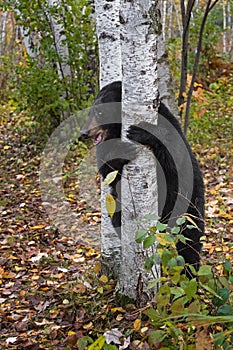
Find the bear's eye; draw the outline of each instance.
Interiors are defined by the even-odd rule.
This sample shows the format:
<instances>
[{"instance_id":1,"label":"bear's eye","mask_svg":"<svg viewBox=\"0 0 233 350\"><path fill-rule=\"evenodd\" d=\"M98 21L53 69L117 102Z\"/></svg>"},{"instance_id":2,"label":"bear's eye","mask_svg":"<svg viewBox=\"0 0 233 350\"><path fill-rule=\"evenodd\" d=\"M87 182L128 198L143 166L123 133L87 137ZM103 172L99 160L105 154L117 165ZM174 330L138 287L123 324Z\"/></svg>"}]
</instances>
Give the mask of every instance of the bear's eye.
<instances>
[{"instance_id":1,"label":"bear's eye","mask_svg":"<svg viewBox=\"0 0 233 350\"><path fill-rule=\"evenodd\" d=\"M102 117L103 113L100 111L98 111L97 114L97 118L99 121Z\"/></svg>"}]
</instances>

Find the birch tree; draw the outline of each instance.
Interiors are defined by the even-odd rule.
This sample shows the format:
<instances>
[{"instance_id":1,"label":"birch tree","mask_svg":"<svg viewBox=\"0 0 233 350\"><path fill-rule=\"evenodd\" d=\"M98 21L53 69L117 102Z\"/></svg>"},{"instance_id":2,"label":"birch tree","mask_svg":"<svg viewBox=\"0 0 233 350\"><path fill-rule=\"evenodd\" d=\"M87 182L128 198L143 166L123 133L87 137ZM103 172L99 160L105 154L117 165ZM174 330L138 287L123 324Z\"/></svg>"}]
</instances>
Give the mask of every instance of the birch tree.
<instances>
[{"instance_id":1,"label":"birch tree","mask_svg":"<svg viewBox=\"0 0 233 350\"><path fill-rule=\"evenodd\" d=\"M161 26L158 20L158 13L157 2L152 0L147 2L143 0L137 0L130 2L123 0L121 6L121 10L120 14L122 26L121 36L122 42L122 63L123 73L122 110L123 141L126 138L126 131L129 126L143 120L156 124L158 90L157 59L157 47L158 33L161 32ZM151 299L151 294L146 288L149 280L158 277L158 270L154 269L152 273L148 274L145 273L144 263L146 258L146 253L140 245L135 242L135 235L139 227L138 227L134 220L142 220L149 213L157 217L157 198L156 161L152 154L141 146L136 160L128 165L123 173L122 184L122 250L121 273L119 277L120 293L136 300L140 306L145 302L144 297Z\"/></svg>"},{"instance_id":2,"label":"birch tree","mask_svg":"<svg viewBox=\"0 0 233 350\"><path fill-rule=\"evenodd\" d=\"M164 20L163 13L162 20L162 31L159 31L159 34L157 42L158 48L157 56L158 60L157 64L158 70L158 81L159 97L161 101L165 104L174 115L178 117L178 109L175 96L173 83L169 63L168 56L166 50L164 36L165 38L165 31L166 21ZM162 2L159 2L158 5L160 11L162 14Z\"/></svg>"},{"instance_id":3,"label":"birch tree","mask_svg":"<svg viewBox=\"0 0 233 350\"><path fill-rule=\"evenodd\" d=\"M57 65L58 72L60 79L64 79L70 77L71 77L71 72L70 67L68 63L69 58L69 54L67 42L66 37L64 34L64 24L56 19L56 16L52 15L50 11L48 14L49 22L51 29L51 30L53 37L54 46L57 54L57 58L58 58L56 63ZM56 8L61 8L62 5L60 0L47 0L47 2L50 8L54 8L54 12L56 13Z\"/></svg>"},{"instance_id":4,"label":"birch tree","mask_svg":"<svg viewBox=\"0 0 233 350\"><path fill-rule=\"evenodd\" d=\"M96 25L99 47L100 73L100 88L114 81L121 80L122 78L121 61L120 35L120 25L119 18L120 0L115 0L110 2L107 0L95 0ZM101 241L102 259L103 263L114 275L117 279L119 273L121 254L121 245L120 238L113 227L106 209L105 199L108 192L109 192L109 188L103 186L101 182Z\"/></svg>"},{"instance_id":5,"label":"birch tree","mask_svg":"<svg viewBox=\"0 0 233 350\"><path fill-rule=\"evenodd\" d=\"M171 88L171 79L167 57L162 40L162 34L159 9L155 5L158 1L152 1L145 4L143 0L131 3L121 0L110 1L102 0L95 0L96 23L99 46L100 70L100 88L114 81L123 80L123 112L127 113L123 119L124 129L130 124L143 119L156 123L156 104L159 88L161 99L174 111L175 100L173 95L170 100ZM149 152L143 151L134 168L126 170L125 177L129 176L133 178L129 193L128 180L123 184L124 198L122 204L122 210L128 212L123 219L123 225L127 222L125 229L121 232L122 242L112 226L107 213L105 201L107 191L102 185L102 220L101 235L102 257L103 261L118 280L121 294L126 295L141 302L142 294L140 296L138 286L142 281L144 288L148 281L158 275L158 270L149 275L144 274L144 262L146 257L141 247L137 246L135 242L135 236L137 229L131 215L133 209L133 217L141 218L145 215L152 212L157 215L156 181L155 160ZM159 52L161 65L157 68L157 34L161 40ZM139 107L139 112L132 115L131 105L136 102ZM150 185L146 191L144 189L147 176ZM136 169L140 169L140 174L134 178ZM144 163L146 163L146 169L144 175ZM138 203L135 211L134 204ZM135 194L130 193L132 188ZM138 266L135 270L135 261ZM140 207L144 209L138 211Z\"/></svg>"}]
</instances>

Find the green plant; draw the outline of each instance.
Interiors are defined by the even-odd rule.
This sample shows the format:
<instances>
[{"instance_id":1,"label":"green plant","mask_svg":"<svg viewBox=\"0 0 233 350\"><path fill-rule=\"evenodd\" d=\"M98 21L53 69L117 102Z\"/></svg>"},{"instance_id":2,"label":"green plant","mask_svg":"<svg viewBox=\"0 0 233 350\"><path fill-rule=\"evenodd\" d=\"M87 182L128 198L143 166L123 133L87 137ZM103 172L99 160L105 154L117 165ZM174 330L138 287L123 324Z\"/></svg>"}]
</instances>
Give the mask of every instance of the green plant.
<instances>
[{"instance_id":1,"label":"green plant","mask_svg":"<svg viewBox=\"0 0 233 350\"><path fill-rule=\"evenodd\" d=\"M145 269L150 270L154 263L161 263L162 276L150 283L149 288L153 288L159 285L158 291L155 297L156 307L147 309L145 313L149 318L154 329L148 336L148 341L151 347L155 346L166 349L196 349L195 345L197 341L196 334L200 330L203 325L213 328L215 346L221 345L223 349L228 349L233 343L232 314L233 316L233 269L231 263L226 260L224 267L222 276L215 276L210 265L202 265L196 274L192 266L186 266L183 257L179 256L176 250L176 244L180 239L183 243L187 240L182 234L183 227L190 224L183 216L177 220L177 226L168 231L167 225L157 222L156 226L151 227L148 231L143 229L139 230L136 237L136 241L144 246L145 250L149 248L157 241L158 242L156 254L148 258L145 264ZM190 268L197 277L190 280L182 273L185 268ZM221 324L222 328L221 332L215 331L214 325Z\"/></svg>"},{"instance_id":2,"label":"green plant","mask_svg":"<svg viewBox=\"0 0 233 350\"><path fill-rule=\"evenodd\" d=\"M43 134L50 134L59 124L63 120L80 109L88 107L92 100L97 87L98 75L97 42L92 15L92 6L88 0L70 1L63 1L50 6L46 0L40 0L29 3L25 0L18 2L11 0L5 3L5 10L13 9L17 25L22 29L22 42L17 42L16 46L18 50L17 54L20 58L15 73L16 92L14 96L19 103L19 110L27 110L33 120L38 123L38 130ZM24 45L24 38L29 38L31 43L30 50L28 45ZM60 27L57 38L54 23ZM67 47L67 54L61 51L60 46ZM62 42L60 35L64 38Z\"/></svg>"}]
</instances>

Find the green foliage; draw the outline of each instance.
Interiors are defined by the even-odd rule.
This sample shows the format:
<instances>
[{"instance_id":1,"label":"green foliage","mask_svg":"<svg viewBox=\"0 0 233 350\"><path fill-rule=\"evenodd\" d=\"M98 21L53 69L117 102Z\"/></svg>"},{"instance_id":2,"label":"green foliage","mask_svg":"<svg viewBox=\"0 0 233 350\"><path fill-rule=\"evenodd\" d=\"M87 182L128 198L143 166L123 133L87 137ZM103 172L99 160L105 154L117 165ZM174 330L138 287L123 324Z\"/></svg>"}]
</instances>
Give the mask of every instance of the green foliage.
<instances>
[{"instance_id":1,"label":"green foliage","mask_svg":"<svg viewBox=\"0 0 233 350\"><path fill-rule=\"evenodd\" d=\"M21 58L16 70L17 94L15 98L22 103L18 106L22 110L28 110L33 119L37 121L43 132L49 133L64 119L76 111L87 107L91 102L96 89L98 78L97 53L97 42L92 15L92 8L88 0L81 0L74 2L70 0L49 6L46 0L29 2L25 0L18 2L12 1L7 2L7 10L11 6L15 12L15 18L17 23L23 31L23 36L28 37L31 42L30 53L28 54L21 42L17 42L19 54ZM59 38L55 36L53 28L54 24L60 27ZM58 41L63 34L65 50L61 50L62 43L59 48Z\"/></svg>"},{"instance_id":2,"label":"green foliage","mask_svg":"<svg viewBox=\"0 0 233 350\"><path fill-rule=\"evenodd\" d=\"M214 335L214 346L221 345L223 349L228 349L233 343L233 321L232 317L233 313L233 270L231 262L226 259L223 270L224 274L216 278L210 265L202 265L197 273L192 266L186 265L183 257L179 256L176 249L176 245L179 240L186 241L187 239L181 234L184 228L188 223L184 217L177 219L177 226L170 230L159 222L148 231L141 229L137 233L136 241L143 244L145 248L150 248L156 239L158 243L157 248L157 253L147 259L145 266L149 271L155 263L161 262L162 277L150 283L149 288L153 288L157 285L159 288L155 298L156 307L147 309L145 313L149 318L154 329L148 336L149 345L153 347L167 349L196 349L196 335L203 325L221 324L223 331L219 332ZM197 277L190 280L182 273L187 268L191 269L193 274Z\"/></svg>"},{"instance_id":3,"label":"green foliage","mask_svg":"<svg viewBox=\"0 0 233 350\"><path fill-rule=\"evenodd\" d=\"M216 6L210 13L207 18L203 35L202 40L202 48L199 65L198 71L198 75L203 74L208 76L209 69L209 65L216 56L216 47L219 41L222 29L217 23L217 19L219 18L219 14ZM190 22L189 51L189 63L188 68L191 73L194 62L196 53L196 51L198 38L201 25L203 17L203 10L200 8L196 8L193 14L192 18Z\"/></svg>"},{"instance_id":4,"label":"green foliage","mask_svg":"<svg viewBox=\"0 0 233 350\"><path fill-rule=\"evenodd\" d=\"M218 143L223 155L229 154L229 143L232 138L232 129L233 125L232 116L233 94L233 77L228 78L222 77L223 78L216 79L214 83L210 84L209 89L205 94L201 101L193 101L192 105L190 121L190 126L188 136L189 141L195 146L199 144L203 146L214 147Z\"/></svg>"}]
</instances>

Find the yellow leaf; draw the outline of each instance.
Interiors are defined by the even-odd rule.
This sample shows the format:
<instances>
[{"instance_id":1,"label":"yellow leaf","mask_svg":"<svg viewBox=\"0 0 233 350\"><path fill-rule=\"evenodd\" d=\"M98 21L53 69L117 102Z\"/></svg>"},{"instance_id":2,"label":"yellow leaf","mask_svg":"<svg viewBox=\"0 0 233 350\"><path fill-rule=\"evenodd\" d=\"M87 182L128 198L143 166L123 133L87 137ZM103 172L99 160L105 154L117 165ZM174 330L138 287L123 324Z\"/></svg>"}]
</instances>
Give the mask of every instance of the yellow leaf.
<instances>
[{"instance_id":1,"label":"yellow leaf","mask_svg":"<svg viewBox=\"0 0 233 350\"><path fill-rule=\"evenodd\" d=\"M156 240L163 246L164 246L168 244L175 248L175 244L174 241L170 240L169 237L168 233L156 233Z\"/></svg>"},{"instance_id":2,"label":"yellow leaf","mask_svg":"<svg viewBox=\"0 0 233 350\"><path fill-rule=\"evenodd\" d=\"M106 198L106 207L107 211L111 218L114 214L116 209L116 203L114 198L111 194L107 193Z\"/></svg>"},{"instance_id":3,"label":"yellow leaf","mask_svg":"<svg viewBox=\"0 0 233 350\"><path fill-rule=\"evenodd\" d=\"M89 249L88 253L87 251L86 253L86 256L89 257L96 254L96 252L93 248Z\"/></svg>"},{"instance_id":4,"label":"yellow leaf","mask_svg":"<svg viewBox=\"0 0 233 350\"><path fill-rule=\"evenodd\" d=\"M190 222L191 223L193 223L191 224L197 228L198 228L198 227L196 223L195 223L189 215L185 215L186 220Z\"/></svg>"},{"instance_id":5,"label":"yellow leaf","mask_svg":"<svg viewBox=\"0 0 233 350\"><path fill-rule=\"evenodd\" d=\"M108 277L105 275L103 275L100 277L100 281L104 283L107 283L108 281Z\"/></svg>"},{"instance_id":6,"label":"yellow leaf","mask_svg":"<svg viewBox=\"0 0 233 350\"><path fill-rule=\"evenodd\" d=\"M115 179L118 173L118 171L114 171L112 172L111 172L108 174L103 182L103 185L106 186L107 186L112 183Z\"/></svg>"},{"instance_id":7,"label":"yellow leaf","mask_svg":"<svg viewBox=\"0 0 233 350\"><path fill-rule=\"evenodd\" d=\"M19 271L25 270L25 268L17 266L16 264L14 267L17 273Z\"/></svg>"},{"instance_id":8,"label":"yellow leaf","mask_svg":"<svg viewBox=\"0 0 233 350\"><path fill-rule=\"evenodd\" d=\"M89 330L93 328L93 323L91 322L89 323L84 325L83 328L87 330Z\"/></svg>"},{"instance_id":9,"label":"yellow leaf","mask_svg":"<svg viewBox=\"0 0 233 350\"><path fill-rule=\"evenodd\" d=\"M111 308L111 310L113 313L116 312L125 312L123 308L121 307L114 307L116 308Z\"/></svg>"},{"instance_id":10,"label":"yellow leaf","mask_svg":"<svg viewBox=\"0 0 233 350\"><path fill-rule=\"evenodd\" d=\"M103 287L99 287L98 289L97 287L97 290L99 294L103 294Z\"/></svg>"},{"instance_id":11,"label":"yellow leaf","mask_svg":"<svg viewBox=\"0 0 233 350\"><path fill-rule=\"evenodd\" d=\"M141 320L140 319L136 319L134 322L134 327L135 331L139 331L141 327Z\"/></svg>"},{"instance_id":12,"label":"yellow leaf","mask_svg":"<svg viewBox=\"0 0 233 350\"><path fill-rule=\"evenodd\" d=\"M8 150L10 147L11 146L5 145L4 148L4 150Z\"/></svg>"},{"instance_id":13,"label":"yellow leaf","mask_svg":"<svg viewBox=\"0 0 233 350\"><path fill-rule=\"evenodd\" d=\"M76 332L72 331L69 331L68 334L69 336L74 335L76 335Z\"/></svg>"},{"instance_id":14,"label":"yellow leaf","mask_svg":"<svg viewBox=\"0 0 233 350\"><path fill-rule=\"evenodd\" d=\"M29 228L35 230L42 229L46 226L44 225L39 225L35 226Z\"/></svg>"},{"instance_id":15,"label":"yellow leaf","mask_svg":"<svg viewBox=\"0 0 233 350\"><path fill-rule=\"evenodd\" d=\"M121 321L123 319L123 315L119 314L120 315L117 315L116 319L117 321Z\"/></svg>"},{"instance_id":16,"label":"yellow leaf","mask_svg":"<svg viewBox=\"0 0 233 350\"><path fill-rule=\"evenodd\" d=\"M94 343L89 346L88 350L101 350L103 347L105 343L105 338L104 336L100 336Z\"/></svg>"},{"instance_id":17,"label":"yellow leaf","mask_svg":"<svg viewBox=\"0 0 233 350\"><path fill-rule=\"evenodd\" d=\"M93 269L94 269L94 271L96 274L100 272L101 268L101 262L97 262Z\"/></svg>"}]
</instances>

